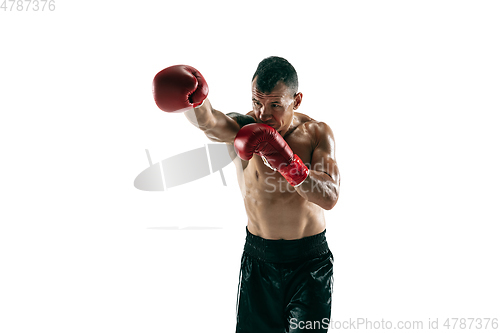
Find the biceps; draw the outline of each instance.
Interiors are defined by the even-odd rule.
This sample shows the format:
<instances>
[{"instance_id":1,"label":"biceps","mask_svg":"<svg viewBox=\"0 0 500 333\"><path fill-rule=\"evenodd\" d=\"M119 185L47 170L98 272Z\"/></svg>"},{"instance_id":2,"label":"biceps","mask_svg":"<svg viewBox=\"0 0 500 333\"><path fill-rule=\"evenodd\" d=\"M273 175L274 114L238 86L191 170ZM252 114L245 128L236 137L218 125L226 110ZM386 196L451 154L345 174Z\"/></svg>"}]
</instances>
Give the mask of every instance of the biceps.
<instances>
[{"instance_id":1,"label":"biceps","mask_svg":"<svg viewBox=\"0 0 500 333\"><path fill-rule=\"evenodd\" d=\"M319 149L316 149L313 153L311 164L311 170L325 173L331 177L334 181L338 178L339 172L336 160L330 153L330 152Z\"/></svg>"},{"instance_id":2,"label":"biceps","mask_svg":"<svg viewBox=\"0 0 500 333\"><path fill-rule=\"evenodd\" d=\"M204 131L205 135L211 140L217 142L225 142L232 143L239 129L237 122L232 119L221 112L214 109L213 113L214 117L214 121L212 126Z\"/></svg>"}]
</instances>

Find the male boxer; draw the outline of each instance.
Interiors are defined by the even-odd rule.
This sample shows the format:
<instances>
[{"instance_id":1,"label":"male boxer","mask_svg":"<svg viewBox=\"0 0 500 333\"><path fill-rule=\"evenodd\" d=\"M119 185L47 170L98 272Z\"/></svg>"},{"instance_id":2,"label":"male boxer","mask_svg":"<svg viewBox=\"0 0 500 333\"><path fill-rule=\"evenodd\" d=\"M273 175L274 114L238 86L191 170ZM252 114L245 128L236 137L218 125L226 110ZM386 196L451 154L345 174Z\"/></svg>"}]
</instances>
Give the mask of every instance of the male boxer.
<instances>
[{"instance_id":1,"label":"male boxer","mask_svg":"<svg viewBox=\"0 0 500 333\"><path fill-rule=\"evenodd\" d=\"M209 88L202 75L192 67L183 65L170 67L158 73L154 80L154 97L159 108L168 112L184 112L190 122L202 130L210 140L234 145L242 166L239 170L248 220L246 241L242 257L237 310L237 332L327 332L331 311L332 271L333 258L326 241L324 211L334 208L338 198L340 178L334 155L334 139L332 131L328 125L296 111L300 106L303 96L298 90L297 74L293 66L285 59L278 57L268 57L260 63L252 79L252 94L253 110L245 115L234 113L225 114L213 108L207 97Z\"/></svg>"}]
</instances>

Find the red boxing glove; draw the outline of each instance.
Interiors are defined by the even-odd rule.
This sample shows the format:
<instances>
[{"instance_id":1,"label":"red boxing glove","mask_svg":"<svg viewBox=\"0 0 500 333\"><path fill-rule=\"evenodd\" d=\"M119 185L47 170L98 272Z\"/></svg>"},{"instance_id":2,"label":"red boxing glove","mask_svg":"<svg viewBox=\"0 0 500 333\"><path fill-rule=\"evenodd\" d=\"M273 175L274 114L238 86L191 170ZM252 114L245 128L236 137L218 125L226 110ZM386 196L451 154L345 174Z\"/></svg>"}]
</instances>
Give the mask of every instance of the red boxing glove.
<instances>
[{"instance_id":1,"label":"red boxing glove","mask_svg":"<svg viewBox=\"0 0 500 333\"><path fill-rule=\"evenodd\" d=\"M242 127L237 134L234 142L234 146L239 157L245 160L250 160L254 154L260 155L264 161L264 163L272 169L281 173L282 176L294 187L299 186L307 177L309 173L308 169L301 160L291 149L281 135L273 128L264 124L254 123Z\"/></svg>"},{"instance_id":2,"label":"red boxing glove","mask_svg":"<svg viewBox=\"0 0 500 333\"><path fill-rule=\"evenodd\" d=\"M191 66L183 65L176 65L164 69L156 74L153 81L153 96L158 107L162 110L168 112L184 112L191 108L194 108L201 105L208 95L208 86L201 73Z\"/></svg>"}]
</instances>

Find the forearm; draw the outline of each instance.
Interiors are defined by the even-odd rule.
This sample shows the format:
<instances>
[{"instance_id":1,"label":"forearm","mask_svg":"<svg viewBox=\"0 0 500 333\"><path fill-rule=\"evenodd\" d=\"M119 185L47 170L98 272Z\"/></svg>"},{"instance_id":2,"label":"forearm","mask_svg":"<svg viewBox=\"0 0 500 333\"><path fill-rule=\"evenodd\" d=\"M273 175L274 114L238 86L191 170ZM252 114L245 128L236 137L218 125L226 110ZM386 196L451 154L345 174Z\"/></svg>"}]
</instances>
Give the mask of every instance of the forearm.
<instances>
[{"instance_id":1,"label":"forearm","mask_svg":"<svg viewBox=\"0 0 500 333\"><path fill-rule=\"evenodd\" d=\"M184 113L186 117L190 123L204 131L211 128L215 127L215 120L214 111L208 98L204 100L202 105L198 107L189 110Z\"/></svg>"},{"instance_id":2,"label":"forearm","mask_svg":"<svg viewBox=\"0 0 500 333\"><path fill-rule=\"evenodd\" d=\"M208 99L205 99L204 103L198 107L185 112L186 117L190 123L202 130L207 137L212 141L217 142L233 143L235 136L239 129L238 123L228 117L223 113L212 108L212 107Z\"/></svg>"},{"instance_id":3,"label":"forearm","mask_svg":"<svg viewBox=\"0 0 500 333\"><path fill-rule=\"evenodd\" d=\"M339 187L338 180L331 177L327 174L323 172L312 170L310 170L308 176L301 185L295 187L296 192L305 199L318 205L324 209L329 210L334 207L338 199Z\"/></svg>"}]
</instances>

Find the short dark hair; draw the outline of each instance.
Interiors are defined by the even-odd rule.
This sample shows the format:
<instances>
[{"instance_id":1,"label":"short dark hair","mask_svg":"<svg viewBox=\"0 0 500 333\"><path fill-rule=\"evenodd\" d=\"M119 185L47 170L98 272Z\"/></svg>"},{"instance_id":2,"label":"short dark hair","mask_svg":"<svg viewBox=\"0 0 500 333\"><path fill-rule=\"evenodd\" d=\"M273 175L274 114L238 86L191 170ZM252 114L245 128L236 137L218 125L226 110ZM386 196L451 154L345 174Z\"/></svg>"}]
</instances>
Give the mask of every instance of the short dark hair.
<instances>
[{"instance_id":1,"label":"short dark hair","mask_svg":"<svg viewBox=\"0 0 500 333\"><path fill-rule=\"evenodd\" d=\"M280 57L273 56L264 59L259 64L256 71L253 76L252 81L257 77L256 84L256 88L263 93L270 93L279 81L281 81L289 88L294 96L298 90L298 76L293 66L285 59Z\"/></svg>"}]
</instances>

